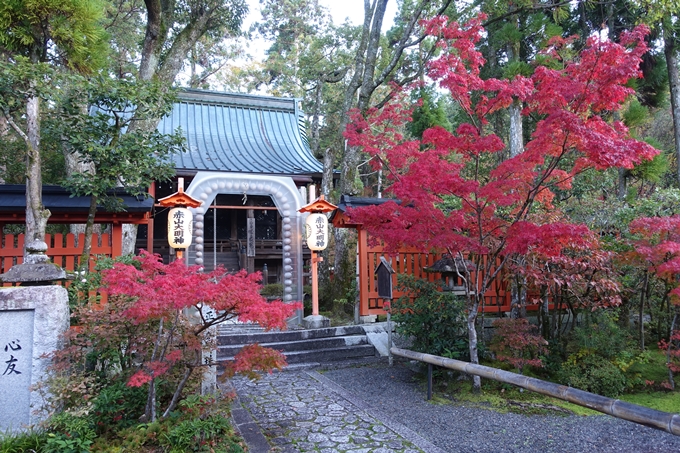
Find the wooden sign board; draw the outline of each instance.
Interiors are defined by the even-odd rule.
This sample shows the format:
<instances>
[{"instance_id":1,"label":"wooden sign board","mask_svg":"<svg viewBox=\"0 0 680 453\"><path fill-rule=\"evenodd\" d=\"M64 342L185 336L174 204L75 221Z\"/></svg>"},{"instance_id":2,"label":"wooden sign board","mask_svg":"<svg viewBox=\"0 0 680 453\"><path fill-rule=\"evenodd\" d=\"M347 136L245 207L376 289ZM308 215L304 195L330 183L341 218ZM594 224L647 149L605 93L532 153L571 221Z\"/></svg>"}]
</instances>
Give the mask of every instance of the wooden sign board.
<instances>
[{"instance_id":1,"label":"wooden sign board","mask_svg":"<svg viewBox=\"0 0 680 453\"><path fill-rule=\"evenodd\" d=\"M255 218L247 218L247 257L255 257L255 247L256 249L255 240Z\"/></svg>"},{"instance_id":2,"label":"wooden sign board","mask_svg":"<svg viewBox=\"0 0 680 453\"><path fill-rule=\"evenodd\" d=\"M378 297L385 299L392 299L393 295L393 280L392 276L395 272L384 257L380 257L381 262L376 269L375 273L377 278Z\"/></svg>"}]
</instances>

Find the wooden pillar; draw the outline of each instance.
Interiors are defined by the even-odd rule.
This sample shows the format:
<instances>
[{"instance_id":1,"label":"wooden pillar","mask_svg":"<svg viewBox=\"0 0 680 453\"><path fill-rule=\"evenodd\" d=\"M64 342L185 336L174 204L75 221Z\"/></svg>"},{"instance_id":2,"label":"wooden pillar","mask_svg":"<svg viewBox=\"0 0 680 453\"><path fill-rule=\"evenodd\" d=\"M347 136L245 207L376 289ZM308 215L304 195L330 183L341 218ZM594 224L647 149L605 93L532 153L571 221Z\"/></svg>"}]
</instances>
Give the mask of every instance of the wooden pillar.
<instances>
[{"instance_id":1,"label":"wooden pillar","mask_svg":"<svg viewBox=\"0 0 680 453\"><path fill-rule=\"evenodd\" d=\"M122 224L118 223L112 223L112 232L111 236L112 244L112 256L113 258L117 257L122 256L123 231Z\"/></svg>"},{"instance_id":2,"label":"wooden pillar","mask_svg":"<svg viewBox=\"0 0 680 453\"><path fill-rule=\"evenodd\" d=\"M311 266L311 276L312 298L312 316L319 316L319 300L318 295L319 291L318 278L318 263L323 261L323 257L320 253L315 251L311 251L311 258L310 262Z\"/></svg>"},{"instance_id":3,"label":"wooden pillar","mask_svg":"<svg viewBox=\"0 0 680 453\"><path fill-rule=\"evenodd\" d=\"M238 211L231 209L229 210L230 216L230 240L232 240L236 241L238 238L238 222L237 224ZM239 252L240 254L240 249Z\"/></svg>"},{"instance_id":4,"label":"wooden pillar","mask_svg":"<svg viewBox=\"0 0 680 453\"><path fill-rule=\"evenodd\" d=\"M368 292L369 293L368 281L367 242L367 232L359 226L357 228L358 236L357 240L358 246L358 254L357 263L359 270L359 289L360 297L359 316L369 316Z\"/></svg>"},{"instance_id":5,"label":"wooden pillar","mask_svg":"<svg viewBox=\"0 0 680 453\"><path fill-rule=\"evenodd\" d=\"M255 270L254 267L255 253L256 255L255 246L256 241L255 230L255 218L253 209L247 209L247 214L247 272L252 274ZM251 203L249 200L249 206Z\"/></svg>"},{"instance_id":6,"label":"wooden pillar","mask_svg":"<svg viewBox=\"0 0 680 453\"><path fill-rule=\"evenodd\" d=\"M147 243L146 248L149 253L154 253L153 247L154 237L154 218L152 214L147 221ZM155 204L156 186L155 182L152 182L149 188L149 192L150 196L154 199Z\"/></svg>"}]
</instances>

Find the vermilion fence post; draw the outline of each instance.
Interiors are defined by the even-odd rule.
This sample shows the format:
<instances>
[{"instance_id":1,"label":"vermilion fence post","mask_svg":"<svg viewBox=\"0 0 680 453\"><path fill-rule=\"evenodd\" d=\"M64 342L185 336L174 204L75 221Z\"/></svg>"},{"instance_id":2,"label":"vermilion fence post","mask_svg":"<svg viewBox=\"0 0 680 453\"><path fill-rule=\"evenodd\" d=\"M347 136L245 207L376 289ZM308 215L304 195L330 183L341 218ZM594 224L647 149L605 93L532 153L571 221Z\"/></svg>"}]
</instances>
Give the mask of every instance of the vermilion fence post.
<instances>
[{"instance_id":1,"label":"vermilion fence post","mask_svg":"<svg viewBox=\"0 0 680 453\"><path fill-rule=\"evenodd\" d=\"M60 266L69 272L75 271L81 255L84 242L84 235L80 234L76 245L75 237L71 232L65 235L57 233L53 236L48 233L45 237L45 241L49 246L47 253L54 263ZM5 273L12 266L23 262L24 235L0 234L0 273ZM122 229L113 227L114 236L113 241L109 234L93 235L92 256L98 256L117 257L121 255L122 244L115 245L116 234L122 241ZM100 303L105 303L107 299L106 293L99 293ZM90 261L89 269L94 271L94 261ZM89 295L92 301L97 295L95 291ZM12 283L4 283L3 286L12 286ZM71 282L67 281L63 283L67 286Z\"/></svg>"}]
</instances>

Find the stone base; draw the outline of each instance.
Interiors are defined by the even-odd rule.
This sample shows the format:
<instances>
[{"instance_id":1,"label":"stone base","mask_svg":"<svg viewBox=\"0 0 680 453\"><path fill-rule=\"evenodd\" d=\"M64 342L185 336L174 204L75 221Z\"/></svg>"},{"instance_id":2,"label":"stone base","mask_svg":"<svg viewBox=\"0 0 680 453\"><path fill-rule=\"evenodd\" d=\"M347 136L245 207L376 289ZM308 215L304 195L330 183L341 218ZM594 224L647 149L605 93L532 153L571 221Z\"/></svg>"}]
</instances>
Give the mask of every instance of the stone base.
<instances>
[{"instance_id":1,"label":"stone base","mask_svg":"<svg viewBox=\"0 0 680 453\"><path fill-rule=\"evenodd\" d=\"M383 357L389 356L389 337L388 332L384 330L382 325L376 324L375 328L372 326L366 329L366 337L368 342L373 345L378 353Z\"/></svg>"},{"instance_id":2,"label":"stone base","mask_svg":"<svg viewBox=\"0 0 680 453\"><path fill-rule=\"evenodd\" d=\"M360 316L359 319L360 324L362 324L375 323L377 320L377 315L368 315L364 316Z\"/></svg>"},{"instance_id":3,"label":"stone base","mask_svg":"<svg viewBox=\"0 0 680 453\"><path fill-rule=\"evenodd\" d=\"M39 285L49 284L54 281L67 279L66 272L58 265L48 262L42 263L23 263L12 267L4 274L0 275L0 281L11 283L19 283Z\"/></svg>"},{"instance_id":4,"label":"stone base","mask_svg":"<svg viewBox=\"0 0 680 453\"><path fill-rule=\"evenodd\" d=\"M311 315L303 318L303 327L306 329L312 329L330 327L330 319L320 315Z\"/></svg>"}]
</instances>

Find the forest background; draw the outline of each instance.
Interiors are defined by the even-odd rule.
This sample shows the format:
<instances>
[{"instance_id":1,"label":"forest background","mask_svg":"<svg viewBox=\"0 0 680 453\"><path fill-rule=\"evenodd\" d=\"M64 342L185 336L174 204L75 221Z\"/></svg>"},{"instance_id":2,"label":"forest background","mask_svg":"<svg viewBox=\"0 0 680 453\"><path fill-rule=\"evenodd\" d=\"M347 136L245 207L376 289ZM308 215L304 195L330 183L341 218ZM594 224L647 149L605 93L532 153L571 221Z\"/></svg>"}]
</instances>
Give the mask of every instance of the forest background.
<instances>
[{"instance_id":1,"label":"forest background","mask_svg":"<svg viewBox=\"0 0 680 453\"><path fill-rule=\"evenodd\" d=\"M25 154L30 168L41 171L43 183L62 183L78 194L91 195L94 202L105 197L106 190L124 180L128 190L144 190L149 180L167 176L169 169L157 166L140 150L152 148L158 156L182 148L178 137L162 137L154 132L158 118L168 111L175 87L190 87L299 97L307 117L307 134L312 152L325 164L321 192L336 202L340 194L378 196L390 185L376 155L367 155L359 142L347 141L345 133L352 114L366 114L390 104L398 87L406 89L413 108L410 122L399 127L405 136L419 139L425 130L436 125L452 132L467 119L465 109L438 87L426 74L429 63L441 55L438 36L428 35L422 20L443 14L463 24L484 13L482 39L475 44L486 62L479 77L511 81L518 76L530 77L542 61L540 51L555 37L573 37L568 58L576 58L592 35L618 41L624 32L644 22L650 30L645 39L649 48L640 61L641 78L631 82L636 93L604 117L607 122L623 121L631 135L662 151L652 160L603 170L589 169L574 176L571 190L556 193L554 208L572 220L614 239L631 233L630 222L640 217L670 217L678 213L680 169L680 88L677 67L679 1L664 1L492 1L364 0L363 24L335 23L326 9L315 0L261 0L261 17L246 29L243 24L250 5L244 0L29 0L0 4L0 23L7 32L0 36L0 108L0 183L24 183L26 176ZM653 317L657 339L669 338L675 313L671 301L674 285L667 275L643 264L634 272L618 271L624 320L635 307ZM503 149L483 164L486 172L524 151L539 119L523 113L523 99L518 99L486 115L484 129L503 140ZM354 241L347 229L334 231L334 282L326 281L326 305L352 298ZM115 126L88 116L88 105L108 105L109 115L135 107L133 118L118 115ZM249 58L245 43L256 38L268 44L264 58ZM40 238L47 219L41 206L35 205L32 215L39 227L26 235ZM394 4L397 11L391 23L386 17L387 6ZM333 170L338 170L339 177L333 186Z\"/></svg>"},{"instance_id":2,"label":"forest background","mask_svg":"<svg viewBox=\"0 0 680 453\"><path fill-rule=\"evenodd\" d=\"M484 291L468 292L464 305L448 300L422 282L402 282L412 292L414 317L398 319L426 352L472 360L491 355L524 372L543 367L549 379L610 396L641 387L670 389L680 368L677 276L680 272L680 82L678 68L680 0L622 0L542 1L364 0L363 23L334 22L326 9L315 0L261 0L261 16L249 27L243 26L250 4L244 0L8 0L0 3L0 149L0 183L25 183L63 184L75 194L91 196L93 209L100 203L115 204L106 191L122 184L130 192L144 192L151 180L168 177L173 169L158 164L158 158L184 147L180 136L163 136L155 132L158 119L169 111L177 88L189 87L301 98L311 151L325 164L321 192L335 203L341 194L367 196L396 195L407 203L366 214L365 224L391 247L405 244L458 254L465 279L492 254L504 263L503 275L513 292L512 326L497 325L497 339L477 344L478 313ZM354 307L356 244L349 230L335 229L331 265L336 278L322 282L323 308ZM49 217L37 198L29 198L27 241L42 238ZM540 305L538 334L522 321L528 301ZM583 325L561 323L560 310L547 311L551 304L582 315ZM155 417L156 393L152 384L139 409ZM172 411L184 386L157 395ZM249 57L246 42L266 42L264 58ZM149 280L168 273L158 263L148 260ZM190 370L197 367L200 349L197 345L183 364ZM550 140L573 127L581 129L558 144ZM143 386L158 370L134 375ZM175 366L179 352L163 362L165 373ZM99 105L101 115L91 115L88 106ZM545 129L554 114L563 120ZM488 267L486 286L495 281ZM187 286L202 276L190 275ZM397 13L386 17L391 4ZM79 315L88 316L86 303Z\"/></svg>"}]
</instances>

